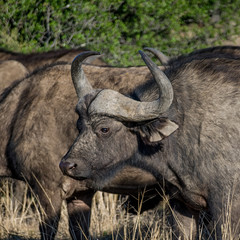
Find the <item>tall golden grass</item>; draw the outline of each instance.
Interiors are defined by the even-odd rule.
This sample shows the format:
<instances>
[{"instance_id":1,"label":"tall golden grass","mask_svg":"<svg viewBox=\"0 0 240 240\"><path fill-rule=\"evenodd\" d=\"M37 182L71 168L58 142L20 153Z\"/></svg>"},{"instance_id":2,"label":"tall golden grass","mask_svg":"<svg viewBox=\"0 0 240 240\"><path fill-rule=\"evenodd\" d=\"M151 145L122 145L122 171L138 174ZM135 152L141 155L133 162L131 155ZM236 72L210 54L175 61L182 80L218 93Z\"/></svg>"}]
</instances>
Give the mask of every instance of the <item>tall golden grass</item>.
<instances>
[{"instance_id":1,"label":"tall golden grass","mask_svg":"<svg viewBox=\"0 0 240 240\"><path fill-rule=\"evenodd\" d=\"M143 213L144 214L137 213L136 215L130 214L122 207L124 200L117 195L97 192L92 203L92 214L90 230L91 235L90 239L95 239L108 240L112 239L117 240L133 240L137 239L141 240L145 240L149 239L154 240L171 240L171 230L166 223L167 212L164 206L168 204L165 200L161 206ZM33 240L40 239L38 225L40 218L40 213L38 209L38 203L34 196L30 197L27 197L27 186L25 187L23 201L20 202L14 197L12 185L7 179L0 189L0 239L5 240ZM71 239L68 230L68 225L66 205L63 203L62 213L57 236L56 237L57 240L66 240ZM229 204L224 213L226 223L222 226L223 240L235 240L232 236L230 224L230 214L231 202L229 197ZM217 238L208 237L206 227L203 223L201 226L199 239L203 239L216 240ZM139 199L139 208L141 208L142 203L142 199Z\"/></svg>"},{"instance_id":2,"label":"tall golden grass","mask_svg":"<svg viewBox=\"0 0 240 240\"><path fill-rule=\"evenodd\" d=\"M90 239L124 239L128 240L133 239L169 239L162 236L167 236L168 231L163 231L162 217L157 217L157 211L151 211L141 214L134 215L126 213L122 205L124 200L117 195L97 192L92 203L92 214L90 230L91 235ZM26 184L23 200L21 203L15 198L11 181L6 180L0 189L0 239L31 240L40 239L38 224L40 219L39 204L36 198L27 196L28 188ZM65 204L63 204L61 218L59 225L58 233L56 237L57 240L71 239L68 230L67 210Z\"/></svg>"}]
</instances>

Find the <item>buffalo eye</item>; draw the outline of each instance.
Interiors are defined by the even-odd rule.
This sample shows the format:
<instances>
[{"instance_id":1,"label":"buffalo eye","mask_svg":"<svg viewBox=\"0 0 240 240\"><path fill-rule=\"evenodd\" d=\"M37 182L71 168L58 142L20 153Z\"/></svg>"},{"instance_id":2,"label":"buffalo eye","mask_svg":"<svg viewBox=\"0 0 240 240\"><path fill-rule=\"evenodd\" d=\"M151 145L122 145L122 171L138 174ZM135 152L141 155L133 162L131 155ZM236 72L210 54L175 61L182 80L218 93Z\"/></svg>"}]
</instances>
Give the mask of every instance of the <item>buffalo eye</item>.
<instances>
[{"instance_id":1,"label":"buffalo eye","mask_svg":"<svg viewBox=\"0 0 240 240\"><path fill-rule=\"evenodd\" d=\"M108 133L110 129L108 128L101 128L101 132L104 134Z\"/></svg>"}]
</instances>

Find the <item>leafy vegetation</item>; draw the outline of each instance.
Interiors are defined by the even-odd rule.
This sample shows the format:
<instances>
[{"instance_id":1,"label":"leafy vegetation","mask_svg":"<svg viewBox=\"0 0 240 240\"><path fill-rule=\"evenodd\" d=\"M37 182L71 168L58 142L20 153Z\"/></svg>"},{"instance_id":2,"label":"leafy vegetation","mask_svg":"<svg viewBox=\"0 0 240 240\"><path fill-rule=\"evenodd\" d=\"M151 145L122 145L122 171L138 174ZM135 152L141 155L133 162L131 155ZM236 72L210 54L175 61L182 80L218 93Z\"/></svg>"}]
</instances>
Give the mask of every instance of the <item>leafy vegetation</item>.
<instances>
[{"instance_id":1,"label":"leafy vegetation","mask_svg":"<svg viewBox=\"0 0 240 240\"><path fill-rule=\"evenodd\" d=\"M222 41L239 34L240 12L240 0L204 0L200 1L196 0L164 0L160 1L128 0L61 0L0 0L1 11L0 14L0 46L6 49L23 52L41 51L62 48L84 47L104 53L110 64L117 65L130 65L143 64L136 52L146 46L158 48L166 54L171 56L189 52L193 50L208 46L219 45Z\"/></svg>"}]
</instances>

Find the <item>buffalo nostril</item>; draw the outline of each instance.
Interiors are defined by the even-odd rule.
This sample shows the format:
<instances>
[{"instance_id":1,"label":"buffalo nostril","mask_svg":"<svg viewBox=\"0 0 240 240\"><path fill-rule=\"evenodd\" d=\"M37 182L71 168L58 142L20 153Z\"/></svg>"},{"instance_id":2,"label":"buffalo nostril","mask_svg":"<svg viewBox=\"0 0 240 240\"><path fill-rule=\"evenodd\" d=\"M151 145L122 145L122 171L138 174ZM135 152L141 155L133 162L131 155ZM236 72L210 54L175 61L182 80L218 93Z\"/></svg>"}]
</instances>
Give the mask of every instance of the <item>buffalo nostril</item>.
<instances>
[{"instance_id":1,"label":"buffalo nostril","mask_svg":"<svg viewBox=\"0 0 240 240\"><path fill-rule=\"evenodd\" d=\"M68 170L71 170L77 167L77 164L75 163L69 163L68 168Z\"/></svg>"},{"instance_id":2,"label":"buffalo nostril","mask_svg":"<svg viewBox=\"0 0 240 240\"><path fill-rule=\"evenodd\" d=\"M67 173L77 167L77 164L76 163L64 162L60 162L60 166L59 164L61 170L63 173Z\"/></svg>"}]
</instances>

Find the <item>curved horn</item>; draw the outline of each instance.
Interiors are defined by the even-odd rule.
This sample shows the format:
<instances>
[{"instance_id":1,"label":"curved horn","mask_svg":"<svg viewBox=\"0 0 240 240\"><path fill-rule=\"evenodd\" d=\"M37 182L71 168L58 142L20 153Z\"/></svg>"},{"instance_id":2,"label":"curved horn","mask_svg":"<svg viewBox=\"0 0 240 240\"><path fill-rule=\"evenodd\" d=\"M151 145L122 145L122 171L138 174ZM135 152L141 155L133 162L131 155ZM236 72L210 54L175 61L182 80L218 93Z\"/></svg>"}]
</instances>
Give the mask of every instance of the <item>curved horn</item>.
<instances>
[{"instance_id":1,"label":"curved horn","mask_svg":"<svg viewBox=\"0 0 240 240\"><path fill-rule=\"evenodd\" d=\"M162 63L160 64L167 65L170 60L171 59L160 51L156 49L147 47L143 49L146 50L150 52L156 57L157 57L157 59Z\"/></svg>"},{"instance_id":2,"label":"curved horn","mask_svg":"<svg viewBox=\"0 0 240 240\"><path fill-rule=\"evenodd\" d=\"M163 113L168 110L168 109L172 103L173 99L173 90L172 85L170 81L163 71L161 71L157 65L142 51L139 51L140 54L142 58L146 64L153 76L158 85L159 89L159 96L160 96L158 100L158 109L159 113Z\"/></svg>"},{"instance_id":3,"label":"curved horn","mask_svg":"<svg viewBox=\"0 0 240 240\"><path fill-rule=\"evenodd\" d=\"M158 99L151 102L142 102L136 101L125 96L115 91L107 89L108 90L102 90L91 104L88 109L90 114L100 114L112 116L119 118L123 120L138 122L139 121L144 121L156 118L161 114L168 110L172 102L173 98L173 91L171 83L165 74L158 68L156 64L152 62L150 58L143 52L139 51L143 59L150 70L158 85L160 94Z\"/></svg>"},{"instance_id":4,"label":"curved horn","mask_svg":"<svg viewBox=\"0 0 240 240\"><path fill-rule=\"evenodd\" d=\"M82 68L82 63L86 62L89 63L95 59L95 58L100 57L100 53L99 52L89 51L85 51L76 56L72 63L71 68L71 73L72 79L78 98L80 98L84 96L92 91L92 87L88 80L87 79Z\"/></svg>"}]
</instances>

